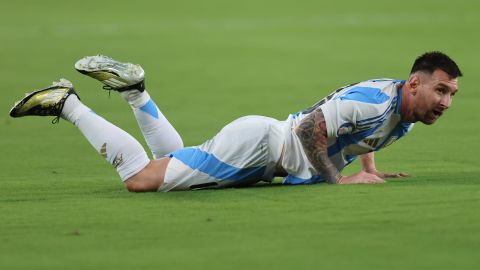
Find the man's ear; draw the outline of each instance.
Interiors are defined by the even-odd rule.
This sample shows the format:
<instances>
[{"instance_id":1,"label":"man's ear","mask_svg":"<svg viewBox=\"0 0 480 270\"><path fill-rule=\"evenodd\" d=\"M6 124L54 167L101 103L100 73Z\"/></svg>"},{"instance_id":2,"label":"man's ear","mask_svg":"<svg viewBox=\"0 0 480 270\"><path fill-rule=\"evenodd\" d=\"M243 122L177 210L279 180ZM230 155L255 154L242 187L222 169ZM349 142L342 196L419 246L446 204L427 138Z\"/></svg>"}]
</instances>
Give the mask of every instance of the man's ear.
<instances>
[{"instance_id":1,"label":"man's ear","mask_svg":"<svg viewBox=\"0 0 480 270\"><path fill-rule=\"evenodd\" d=\"M413 73L415 74L411 74L411 75L409 78L408 83L410 86L411 91L409 92L412 93L414 95L416 95L417 94L420 83L421 76L417 73Z\"/></svg>"}]
</instances>

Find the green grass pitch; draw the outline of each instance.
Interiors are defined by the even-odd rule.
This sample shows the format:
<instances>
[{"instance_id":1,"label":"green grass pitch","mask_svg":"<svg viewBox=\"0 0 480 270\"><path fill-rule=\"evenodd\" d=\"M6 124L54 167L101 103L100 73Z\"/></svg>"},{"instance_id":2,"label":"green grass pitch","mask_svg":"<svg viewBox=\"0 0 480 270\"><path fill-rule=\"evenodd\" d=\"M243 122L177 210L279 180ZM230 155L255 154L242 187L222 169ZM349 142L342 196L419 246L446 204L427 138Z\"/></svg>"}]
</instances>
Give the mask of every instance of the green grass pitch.
<instances>
[{"instance_id":1,"label":"green grass pitch","mask_svg":"<svg viewBox=\"0 0 480 270\"><path fill-rule=\"evenodd\" d=\"M209 0L145 1L23 1L3 1L0 8L0 150L0 269L381 269L475 269L480 263L480 168L477 156L480 149L478 92L480 3L468 0L340 1ZM130 110L114 91L109 97L94 80L76 73L72 64L81 57L100 53L143 65L147 73L147 88L158 105L183 136L186 145L196 145L213 136L223 125L240 116L256 114L285 119L288 114L304 109L340 86L357 81L379 77L406 78L415 57L427 50L441 50L455 58L465 74L451 109L433 126L417 125L410 135L377 154L377 167L387 171L405 171L413 175L408 180L378 185L337 186L321 185L286 187L277 185L266 187L188 192L136 194L125 191L115 171L90 146L77 130L65 120L54 126L49 118L10 119L7 111L26 92L49 85L54 80L64 77L72 81L83 101L99 114L144 142ZM359 169L357 162L346 170L347 175Z\"/></svg>"}]
</instances>

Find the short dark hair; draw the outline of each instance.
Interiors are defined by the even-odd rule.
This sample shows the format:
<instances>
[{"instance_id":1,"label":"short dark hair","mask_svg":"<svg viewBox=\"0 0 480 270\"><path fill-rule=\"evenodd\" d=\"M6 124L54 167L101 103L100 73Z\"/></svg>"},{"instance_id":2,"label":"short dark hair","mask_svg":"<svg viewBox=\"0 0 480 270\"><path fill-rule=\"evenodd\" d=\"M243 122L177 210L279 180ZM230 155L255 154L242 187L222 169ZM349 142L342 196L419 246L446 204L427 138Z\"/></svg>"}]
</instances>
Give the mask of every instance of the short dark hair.
<instances>
[{"instance_id":1,"label":"short dark hair","mask_svg":"<svg viewBox=\"0 0 480 270\"><path fill-rule=\"evenodd\" d=\"M431 74L437 69L440 69L445 72L453 78L461 77L463 75L456 63L448 56L440 51L435 51L425 53L417 58L416 59L411 70L411 74L418 71L425 71Z\"/></svg>"}]
</instances>

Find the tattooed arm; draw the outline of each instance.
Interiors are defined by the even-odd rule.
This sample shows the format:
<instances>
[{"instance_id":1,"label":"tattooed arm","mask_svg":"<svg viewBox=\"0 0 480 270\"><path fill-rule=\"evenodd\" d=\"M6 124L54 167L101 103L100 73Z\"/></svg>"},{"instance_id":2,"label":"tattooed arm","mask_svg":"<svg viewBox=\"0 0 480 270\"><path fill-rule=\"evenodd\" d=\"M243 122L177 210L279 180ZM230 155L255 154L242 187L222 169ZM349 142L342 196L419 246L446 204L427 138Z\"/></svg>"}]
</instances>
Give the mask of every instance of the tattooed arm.
<instances>
[{"instance_id":1,"label":"tattooed arm","mask_svg":"<svg viewBox=\"0 0 480 270\"><path fill-rule=\"evenodd\" d=\"M310 162L314 167L323 177L329 184L343 184L366 183L382 183L385 181L374 174L364 171L348 176L342 176L338 170L331 161L328 156L328 146L327 141L328 139L325 118L321 108L316 108L315 110L302 120L295 130L295 131L301 142L304 150Z\"/></svg>"},{"instance_id":2,"label":"tattooed arm","mask_svg":"<svg viewBox=\"0 0 480 270\"><path fill-rule=\"evenodd\" d=\"M300 125L296 127L295 131L301 142L308 159L313 166L323 177L328 183L333 184L338 183L342 177L340 173L328 157L327 142L327 130L324 115L321 109L317 108L301 121Z\"/></svg>"}]
</instances>

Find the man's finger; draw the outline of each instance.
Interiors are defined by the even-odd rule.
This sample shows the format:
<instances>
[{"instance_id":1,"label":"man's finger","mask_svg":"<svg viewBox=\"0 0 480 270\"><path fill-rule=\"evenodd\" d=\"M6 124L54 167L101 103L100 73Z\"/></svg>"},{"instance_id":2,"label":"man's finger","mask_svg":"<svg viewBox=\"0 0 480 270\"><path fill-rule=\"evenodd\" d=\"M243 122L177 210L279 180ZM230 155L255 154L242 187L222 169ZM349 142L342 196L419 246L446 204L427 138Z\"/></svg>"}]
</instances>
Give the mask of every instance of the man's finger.
<instances>
[{"instance_id":1,"label":"man's finger","mask_svg":"<svg viewBox=\"0 0 480 270\"><path fill-rule=\"evenodd\" d=\"M383 173L384 177L391 178L397 178L406 177L410 176L406 173L401 172L397 173Z\"/></svg>"},{"instance_id":2,"label":"man's finger","mask_svg":"<svg viewBox=\"0 0 480 270\"><path fill-rule=\"evenodd\" d=\"M395 173L384 173L385 177L390 178L397 178L401 177L399 174Z\"/></svg>"},{"instance_id":3,"label":"man's finger","mask_svg":"<svg viewBox=\"0 0 480 270\"><path fill-rule=\"evenodd\" d=\"M398 173L396 177L391 177L389 178L393 181L403 181L408 180L405 178L410 176L409 175L404 173Z\"/></svg>"}]
</instances>

